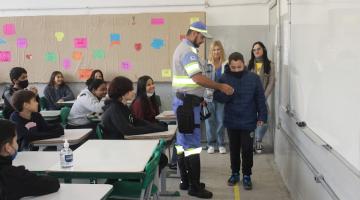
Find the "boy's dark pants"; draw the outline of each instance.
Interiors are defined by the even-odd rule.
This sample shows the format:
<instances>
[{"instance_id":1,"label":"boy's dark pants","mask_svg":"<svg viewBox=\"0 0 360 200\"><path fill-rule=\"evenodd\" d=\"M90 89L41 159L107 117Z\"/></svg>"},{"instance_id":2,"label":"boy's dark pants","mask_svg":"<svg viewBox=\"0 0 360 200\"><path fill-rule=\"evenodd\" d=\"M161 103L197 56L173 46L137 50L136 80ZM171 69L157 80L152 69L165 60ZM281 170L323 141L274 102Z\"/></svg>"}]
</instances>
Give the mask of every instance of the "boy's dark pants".
<instances>
[{"instance_id":1,"label":"boy's dark pants","mask_svg":"<svg viewBox=\"0 0 360 200\"><path fill-rule=\"evenodd\" d=\"M242 171L243 175L248 175L248 176L252 174L251 170L253 165L253 146L254 136L253 131L245 130L231 129L227 130L229 138L230 156L232 173L239 173L241 160L240 159L240 151L241 149L242 167Z\"/></svg>"}]
</instances>

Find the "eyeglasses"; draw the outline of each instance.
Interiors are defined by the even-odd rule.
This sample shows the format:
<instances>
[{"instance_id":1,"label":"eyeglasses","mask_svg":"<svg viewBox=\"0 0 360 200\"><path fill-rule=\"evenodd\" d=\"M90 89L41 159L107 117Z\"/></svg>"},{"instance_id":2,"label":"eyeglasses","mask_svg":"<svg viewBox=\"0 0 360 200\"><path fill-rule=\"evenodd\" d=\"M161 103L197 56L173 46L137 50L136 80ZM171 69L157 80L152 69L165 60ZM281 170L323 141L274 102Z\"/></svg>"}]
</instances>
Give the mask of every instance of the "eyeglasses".
<instances>
[{"instance_id":1,"label":"eyeglasses","mask_svg":"<svg viewBox=\"0 0 360 200\"><path fill-rule=\"evenodd\" d=\"M257 48L252 50L253 52L262 50L262 48Z\"/></svg>"}]
</instances>

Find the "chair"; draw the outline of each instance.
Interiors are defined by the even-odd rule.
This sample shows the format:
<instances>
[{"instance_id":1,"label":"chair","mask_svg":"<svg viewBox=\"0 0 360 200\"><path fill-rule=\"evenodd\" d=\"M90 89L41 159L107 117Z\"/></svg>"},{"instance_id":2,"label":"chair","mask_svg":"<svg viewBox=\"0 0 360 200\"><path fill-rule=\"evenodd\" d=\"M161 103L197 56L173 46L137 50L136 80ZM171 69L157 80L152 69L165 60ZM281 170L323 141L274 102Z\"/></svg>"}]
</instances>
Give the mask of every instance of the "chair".
<instances>
[{"instance_id":1,"label":"chair","mask_svg":"<svg viewBox=\"0 0 360 200\"><path fill-rule=\"evenodd\" d=\"M151 195L154 195L157 199L157 190L158 190L156 186L153 186L154 178L156 174L160 158L160 153L159 151L155 151L152 156L152 157L145 167L145 173L144 177L140 182L134 181L129 181L125 180L123 181L119 181L114 184L114 188L108 199L149 199Z\"/></svg>"},{"instance_id":2,"label":"chair","mask_svg":"<svg viewBox=\"0 0 360 200\"><path fill-rule=\"evenodd\" d=\"M96 130L96 134L98 139L103 139L104 129L102 124L100 123L98 124L97 125Z\"/></svg>"},{"instance_id":3,"label":"chair","mask_svg":"<svg viewBox=\"0 0 360 200\"><path fill-rule=\"evenodd\" d=\"M40 98L40 106L41 110L47 110L48 107L47 100L44 96Z\"/></svg>"},{"instance_id":4,"label":"chair","mask_svg":"<svg viewBox=\"0 0 360 200\"><path fill-rule=\"evenodd\" d=\"M68 107L62 107L60 111L60 115L61 123L64 128L66 127L68 121L68 117L70 112L70 108Z\"/></svg>"}]
</instances>

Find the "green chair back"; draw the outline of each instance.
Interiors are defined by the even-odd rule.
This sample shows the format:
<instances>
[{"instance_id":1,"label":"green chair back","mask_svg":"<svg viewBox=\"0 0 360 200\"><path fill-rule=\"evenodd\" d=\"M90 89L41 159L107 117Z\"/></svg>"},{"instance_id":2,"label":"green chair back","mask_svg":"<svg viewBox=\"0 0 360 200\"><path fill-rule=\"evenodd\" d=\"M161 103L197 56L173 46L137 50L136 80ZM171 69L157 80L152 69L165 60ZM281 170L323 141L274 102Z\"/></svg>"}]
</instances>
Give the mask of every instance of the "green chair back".
<instances>
[{"instance_id":1,"label":"green chair back","mask_svg":"<svg viewBox=\"0 0 360 200\"><path fill-rule=\"evenodd\" d=\"M154 152L153 156L147 164L145 168L145 175L142 186L142 189L146 190L149 186L153 182L155 174L157 174L157 168L159 164L160 158L160 152ZM150 190L152 189L150 188L149 188Z\"/></svg>"},{"instance_id":2,"label":"green chair back","mask_svg":"<svg viewBox=\"0 0 360 200\"><path fill-rule=\"evenodd\" d=\"M41 97L40 100L40 106L41 110L46 110L48 107L47 103L47 99L45 97Z\"/></svg>"},{"instance_id":3,"label":"green chair back","mask_svg":"<svg viewBox=\"0 0 360 200\"><path fill-rule=\"evenodd\" d=\"M103 127L101 123L99 123L96 128L96 134L98 138L99 139L103 139L103 133L104 135Z\"/></svg>"},{"instance_id":4,"label":"green chair back","mask_svg":"<svg viewBox=\"0 0 360 200\"><path fill-rule=\"evenodd\" d=\"M68 117L70 112L70 108L65 106L66 107L62 107L60 112L61 124L64 126L62 127L66 127L68 121Z\"/></svg>"}]
</instances>

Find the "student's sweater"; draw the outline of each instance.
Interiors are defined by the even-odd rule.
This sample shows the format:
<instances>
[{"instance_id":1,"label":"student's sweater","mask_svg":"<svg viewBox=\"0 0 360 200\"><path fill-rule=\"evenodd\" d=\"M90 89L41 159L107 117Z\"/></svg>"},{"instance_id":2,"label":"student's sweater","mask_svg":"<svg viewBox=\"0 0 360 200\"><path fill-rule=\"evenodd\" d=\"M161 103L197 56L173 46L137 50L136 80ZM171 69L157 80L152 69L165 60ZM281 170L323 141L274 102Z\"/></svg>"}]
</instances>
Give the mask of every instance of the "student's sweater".
<instances>
[{"instance_id":1,"label":"student's sweater","mask_svg":"<svg viewBox=\"0 0 360 200\"><path fill-rule=\"evenodd\" d=\"M69 101L75 99L74 95L70 88L65 84L63 84L63 85L57 88L53 86L46 86L44 90L44 95L47 101L47 109L50 110L58 110L62 107L56 104L60 99L61 99L65 101Z\"/></svg>"},{"instance_id":2,"label":"student's sweater","mask_svg":"<svg viewBox=\"0 0 360 200\"><path fill-rule=\"evenodd\" d=\"M0 196L1 200L17 200L23 197L28 196L34 196L43 195L51 193L58 191L60 185L58 179L50 176L39 176L26 170L24 166L17 166L19 167L12 166L12 162L11 157L6 157L0 156L0 174L1 190L2 196Z\"/></svg>"},{"instance_id":3,"label":"student's sweater","mask_svg":"<svg viewBox=\"0 0 360 200\"><path fill-rule=\"evenodd\" d=\"M147 121L152 123L156 123L157 122L155 118L159 113L159 108L148 99L150 107L147 110L143 109L141 100L142 99L138 98L136 99L135 99L131 106L131 109L133 114L135 118Z\"/></svg>"},{"instance_id":4,"label":"student's sweater","mask_svg":"<svg viewBox=\"0 0 360 200\"><path fill-rule=\"evenodd\" d=\"M87 89L83 89L80 93L72 107L70 113L69 112L68 122L69 124L77 126L90 124L91 122L88 120L87 115L95 112L96 113L102 113L103 111L102 107L104 106L104 99L100 100Z\"/></svg>"},{"instance_id":5,"label":"student's sweater","mask_svg":"<svg viewBox=\"0 0 360 200\"><path fill-rule=\"evenodd\" d=\"M265 124L267 120L267 110L265 102L264 90L261 82L259 76L246 70L241 73L237 73L227 72L220 78L219 82L228 84L234 88L234 94L230 96L227 95L218 90L214 91L214 99L221 103L225 103L224 114L224 126L230 129L239 129L244 130L251 131L255 130L257 121L263 121Z\"/></svg>"},{"instance_id":6,"label":"student's sweater","mask_svg":"<svg viewBox=\"0 0 360 200\"><path fill-rule=\"evenodd\" d=\"M26 149L28 149L28 146L30 142L36 140L54 138L59 137L64 134L64 130L60 124L49 124L45 121L40 113L36 112L32 113L31 115L31 119L26 119L20 116L19 112L16 111L11 114L10 119L10 120L16 124L17 135L18 137L19 151ZM31 128L30 129L26 128L26 124L31 123L31 122L35 123L35 126Z\"/></svg>"},{"instance_id":7,"label":"student's sweater","mask_svg":"<svg viewBox=\"0 0 360 200\"><path fill-rule=\"evenodd\" d=\"M102 124L105 130L104 135L104 139L124 139L124 135L136 135L157 132L166 131L168 128L161 126L157 124L153 124L149 122L135 118L133 116L130 110L127 106L120 102L112 100L108 100L104 109L105 110L102 116Z\"/></svg>"},{"instance_id":8,"label":"student's sweater","mask_svg":"<svg viewBox=\"0 0 360 200\"><path fill-rule=\"evenodd\" d=\"M10 86L6 86L4 91L2 97L4 100L4 105L3 114L5 119L9 119L11 114L15 111L12 105L12 98L13 94L17 91L22 90L22 89L15 88L14 85L8 85ZM37 103L38 102L40 102L40 100L39 96L36 96ZM38 109L40 110L40 105L39 103Z\"/></svg>"}]
</instances>

